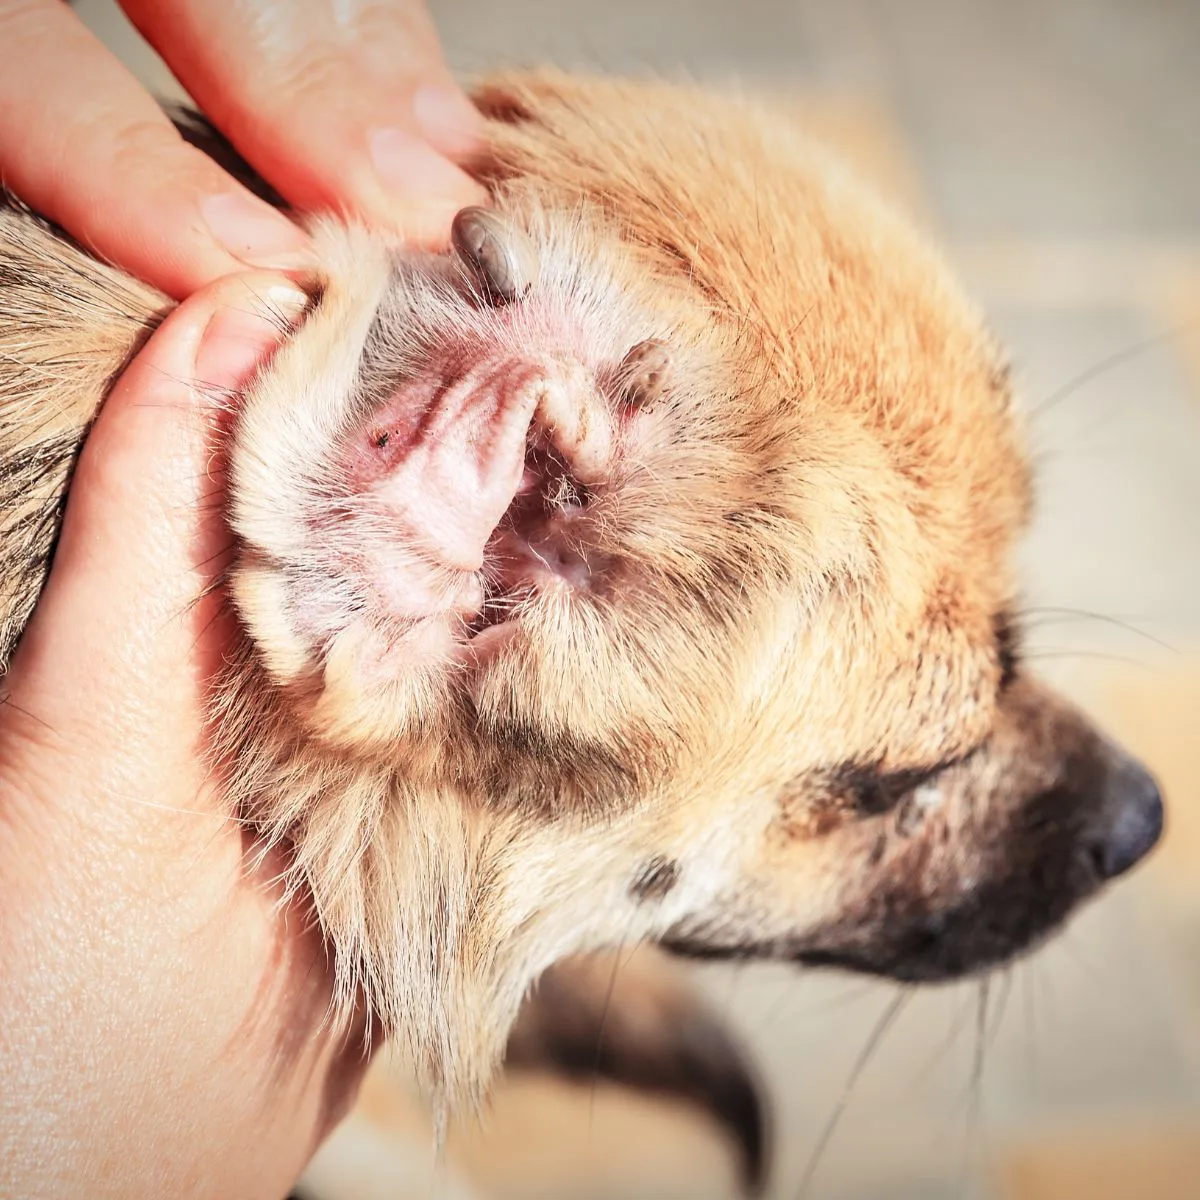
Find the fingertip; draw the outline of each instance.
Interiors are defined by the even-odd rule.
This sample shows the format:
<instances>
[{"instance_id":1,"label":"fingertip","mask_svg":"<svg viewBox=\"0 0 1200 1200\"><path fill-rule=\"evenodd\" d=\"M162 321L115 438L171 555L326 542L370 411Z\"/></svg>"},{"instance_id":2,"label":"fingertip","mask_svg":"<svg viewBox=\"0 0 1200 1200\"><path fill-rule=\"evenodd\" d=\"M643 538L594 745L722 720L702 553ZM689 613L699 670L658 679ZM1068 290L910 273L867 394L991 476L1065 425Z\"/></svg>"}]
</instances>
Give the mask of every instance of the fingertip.
<instances>
[{"instance_id":1,"label":"fingertip","mask_svg":"<svg viewBox=\"0 0 1200 1200\"><path fill-rule=\"evenodd\" d=\"M426 83L419 86L413 94L412 105L413 116L419 130L430 145L456 162L466 161L478 153L483 147L483 118L469 98L456 86Z\"/></svg>"},{"instance_id":2,"label":"fingertip","mask_svg":"<svg viewBox=\"0 0 1200 1200\"><path fill-rule=\"evenodd\" d=\"M88 147L84 174L46 172L40 190L27 196L39 210L62 225L95 254L180 300L215 280L254 269L306 273L315 265L310 236L285 215L248 191L200 151L185 144L169 127L144 134L133 150L114 151L123 136L120 130L105 130L108 146L99 138Z\"/></svg>"},{"instance_id":3,"label":"fingertip","mask_svg":"<svg viewBox=\"0 0 1200 1200\"><path fill-rule=\"evenodd\" d=\"M184 415L210 408L213 396L231 396L242 389L257 366L282 339L309 302L308 294L284 273L272 271L253 271L227 275L205 285L176 307L133 360L115 387L97 420L97 432L116 422L142 421L151 436L161 436L160 427L166 418L145 416L152 406Z\"/></svg>"},{"instance_id":4,"label":"fingertip","mask_svg":"<svg viewBox=\"0 0 1200 1200\"><path fill-rule=\"evenodd\" d=\"M71 222L77 233L84 230L84 240L97 253L181 301L216 281L258 271L284 272L297 278L309 275L317 264L309 235L285 215L253 195L206 159L197 170L166 160L148 159L143 165L146 182L128 181L124 193L108 205L99 197L90 214L81 213Z\"/></svg>"},{"instance_id":5,"label":"fingertip","mask_svg":"<svg viewBox=\"0 0 1200 1200\"><path fill-rule=\"evenodd\" d=\"M210 233L228 253L246 267L282 270L301 270L313 264L311 242L304 232L277 210L259 198L239 189L208 196L199 202L200 213Z\"/></svg>"},{"instance_id":6,"label":"fingertip","mask_svg":"<svg viewBox=\"0 0 1200 1200\"><path fill-rule=\"evenodd\" d=\"M218 282L212 289L209 315L199 338L192 374L193 391L207 389L220 395L240 391L263 359L279 342L307 307L310 297L286 276L273 274L235 276Z\"/></svg>"},{"instance_id":7,"label":"fingertip","mask_svg":"<svg viewBox=\"0 0 1200 1200\"><path fill-rule=\"evenodd\" d=\"M282 340L309 298L285 276L269 271L226 277L202 289L172 312L127 368L103 406L81 454L71 491L61 546L66 561L77 568L110 574L119 561L122 575L148 586L167 578L191 580L191 566L204 559L193 552L197 544L213 537L214 529L201 526L199 515L214 486L211 474L217 444L213 418L226 410L269 354Z\"/></svg>"}]
</instances>

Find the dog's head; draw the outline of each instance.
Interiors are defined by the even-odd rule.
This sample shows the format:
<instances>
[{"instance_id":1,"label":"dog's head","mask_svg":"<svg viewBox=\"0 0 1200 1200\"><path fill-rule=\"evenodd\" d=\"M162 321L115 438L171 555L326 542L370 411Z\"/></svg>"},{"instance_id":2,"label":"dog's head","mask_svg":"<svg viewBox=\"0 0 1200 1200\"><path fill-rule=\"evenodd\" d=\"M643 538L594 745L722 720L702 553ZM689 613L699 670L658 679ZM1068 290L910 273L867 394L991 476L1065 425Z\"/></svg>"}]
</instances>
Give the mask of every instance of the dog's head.
<instances>
[{"instance_id":1,"label":"dog's head","mask_svg":"<svg viewBox=\"0 0 1200 1200\"><path fill-rule=\"evenodd\" d=\"M557 956L590 945L654 936L689 952L784 956L914 979L950 978L1003 960L1029 946L1157 840L1162 806L1152 781L1020 666L1011 555L1030 508L1030 482L1002 359L935 255L786 120L742 101L679 89L538 76L503 80L480 93L492 138L481 172L496 206L460 215L451 255L386 254L367 238L330 243L329 278L306 324L248 396L232 452L233 522L243 546L233 589L253 646L228 697L226 750L262 823L290 835L325 924L396 1024L415 1021L391 993L433 973L479 1025L501 1024L529 979Z\"/></svg>"}]
</instances>

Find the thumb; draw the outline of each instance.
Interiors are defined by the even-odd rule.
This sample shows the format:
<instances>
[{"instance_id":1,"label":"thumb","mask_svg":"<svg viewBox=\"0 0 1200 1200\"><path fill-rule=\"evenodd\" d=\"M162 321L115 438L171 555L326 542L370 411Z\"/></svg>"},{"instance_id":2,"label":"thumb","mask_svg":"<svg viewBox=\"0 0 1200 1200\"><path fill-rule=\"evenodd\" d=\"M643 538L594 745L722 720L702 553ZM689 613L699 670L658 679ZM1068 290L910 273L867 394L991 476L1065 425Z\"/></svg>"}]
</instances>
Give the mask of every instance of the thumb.
<instances>
[{"instance_id":1,"label":"thumb","mask_svg":"<svg viewBox=\"0 0 1200 1200\"><path fill-rule=\"evenodd\" d=\"M302 310L308 298L281 275L260 273L223 278L181 304L154 334L118 381L90 432L76 468L51 575L12 665L9 693L33 714L52 714L55 726L75 730L80 722L103 738L176 739L198 720L204 688L222 653L220 638L211 630L222 601L211 592L231 545L222 517L219 439L234 397Z\"/></svg>"}]
</instances>

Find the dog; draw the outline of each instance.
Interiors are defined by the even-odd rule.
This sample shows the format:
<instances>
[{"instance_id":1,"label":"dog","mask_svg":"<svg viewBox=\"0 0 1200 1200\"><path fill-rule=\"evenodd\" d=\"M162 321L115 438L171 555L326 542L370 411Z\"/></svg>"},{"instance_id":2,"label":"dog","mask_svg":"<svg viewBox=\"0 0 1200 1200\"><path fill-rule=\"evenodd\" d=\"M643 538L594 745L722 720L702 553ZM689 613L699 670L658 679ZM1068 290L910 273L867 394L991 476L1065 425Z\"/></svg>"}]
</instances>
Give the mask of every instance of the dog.
<instances>
[{"instance_id":1,"label":"dog","mask_svg":"<svg viewBox=\"0 0 1200 1200\"><path fill-rule=\"evenodd\" d=\"M530 983L561 958L600 947L654 940L680 955L780 959L926 983L982 972L1032 948L1157 842L1164 810L1154 779L1022 665L1012 552L1032 509L1031 475L1003 354L937 254L784 113L726 92L544 72L499 75L476 89L488 146L473 169L493 203L458 214L449 253L414 252L328 218L310 219L322 263L304 322L239 399L229 440L228 519L239 549L227 583L243 637L214 694L212 718L230 801L269 843L287 844L292 888L310 897L335 961L342 1010L364 998L410 1072L439 1104L468 1105L483 1096ZM45 576L74 454L110 380L169 306L165 298L88 256L14 205L0 219L0 662L11 653Z\"/></svg>"}]
</instances>

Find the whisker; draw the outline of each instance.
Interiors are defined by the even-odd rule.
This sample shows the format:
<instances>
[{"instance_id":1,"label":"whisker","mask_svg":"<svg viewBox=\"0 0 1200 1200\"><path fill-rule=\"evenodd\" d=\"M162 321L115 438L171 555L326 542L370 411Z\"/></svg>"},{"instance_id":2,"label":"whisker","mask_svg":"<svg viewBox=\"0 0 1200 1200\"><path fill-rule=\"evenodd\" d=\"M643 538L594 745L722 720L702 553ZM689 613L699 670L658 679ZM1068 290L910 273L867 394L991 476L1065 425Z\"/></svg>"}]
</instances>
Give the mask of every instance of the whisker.
<instances>
[{"instance_id":1,"label":"whisker","mask_svg":"<svg viewBox=\"0 0 1200 1200\"><path fill-rule=\"evenodd\" d=\"M913 1079L914 1085L925 1079L929 1074L946 1056L954 1047L970 1013L969 1003L965 1001L957 1005L957 1010L948 1030L929 1057L918 1070Z\"/></svg>"},{"instance_id":2,"label":"whisker","mask_svg":"<svg viewBox=\"0 0 1200 1200\"><path fill-rule=\"evenodd\" d=\"M7 707L16 713L50 731L55 733L55 726L26 708L17 704L13 701L10 693L0 694L0 706Z\"/></svg>"},{"instance_id":3,"label":"whisker","mask_svg":"<svg viewBox=\"0 0 1200 1200\"><path fill-rule=\"evenodd\" d=\"M632 929L635 917L631 917L628 925L614 952L614 962L605 996L596 1038L596 1047L593 1063L589 1099L588 1131L590 1140L593 1128L596 1093L596 1089L600 1076L600 1070L603 1058L604 1038L608 1017L614 994L618 973L622 966L622 955ZM634 950L638 949L635 943Z\"/></svg>"},{"instance_id":4,"label":"whisker","mask_svg":"<svg viewBox=\"0 0 1200 1200\"><path fill-rule=\"evenodd\" d=\"M225 596L210 617L197 632L191 648L194 652L196 649L217 623L233 613L233 608L229 598ZM202 598L198 596L194 603L198 605Z\"/></svg>"},{"instance_id":5,"label":"whisker","mask_svg":"<svg viewBox=\"0 0 1200 1200\"><path fill-rule=\"evenodd\" d=\"M796 1194L797 1200L802 1200L807 1193L825 1150L830 1142L850 1101L854 1089L865 1068L900 1013L909 1000L912 993L905 989L900 989L876 1022L845 1083L842 1092L818 1138L802 1177Z\"/></svg>"},{"instance_id":6,"label":"whisker","mask_svg":"<svg viewBox=\"0 0 1200 1200\"><path fill-rule=\"evenodd\" d=\"M1120 663L1135 666L1148 672L1154 672L1154 665L1129 655L1102 651L1092 651L1080 649L1061 649L1057 650L1034 650L1026 652L1021 656L1025 662L1040 659L1083 658Z\"/></svg>"},{"instance_id":7,"label":"whisker","mask_svg":"<svg viewBox=\"0 0 1200 1200\"><path fill-rule=\"evenodd\" d=\"M230 556L236 552L236 542L231 539L209 555L194 562L191 567L195 570L199 570L222 558Z\"/></svg>"},{"instance_id":8,"label":"whisker","mask_svg":"<svg viewBox=\"0 0 1200 1200\"><path fill-rule=\"evenodd\" d=\"M1036 1095L1040 1091L1038 1066L1036 1052L1036 1021L1035 994L1032 963L1027 963L1022 974L1025 1064L1030 1083L1031 1091Z\"/></svg>"},{"instance_id":9,"label":"whisker","mask_svg":"<svg viewBox=\"0 0 1200 1200\"><path fill-rule=\"evenodd\" d=\"M986 1045L989 1050L994 1046L999 1035L1012 991L1013 981L1013 970L1012 966L1006 966L1000 972L1000 990L998 1000L995 1006L995 1015L986 1039Z\"/></svg>"},{"instance_id":10,"label":"whisker","mask_svg":"<svg viewBox=\"0 0 1200 1200\"><path fill-rule=\"evenodd\" d=\"M811 1018L835 1010L839 1010L876 992L879 986L873 979L838 990L835 995L803 1008L802 1013L805 1018ZM794 1009L800 999L795 979L791 979L782 984L780 992L759 1019L757 1027L761 1030L768 1030L789 1009ZM805 975L802 971L799 979L804 979Z\"/></svg>"},{"instance_id":11,"label":"whisker","mask_svg":"<svg viewBox=\"0 0 1200 1200\"><path fill-rule=\"evenodd\" d=\"M964 1134L962 1159L960 1165L960 1194L966 1194L982 1126L982 1083L988 1039L988 1019L991 977L986 975L978 984L975 1030L975 1047L972 1064Z\"/></svg>"},{"instance_id":12,"label":"whisker","mask_svg":"<svg viewBox=\"0 0 1200 1200\"><path fill-rule=\"evenodd\" d=\"M110 798L138 806L171 814L178 814L206 818L222 824L233 825L242 828L254 828L249 820L234 813L225 813L186 808L147 800L131 795L109 793Z\"/></svg>"},{"instance_id":13,"label":"whisker","mask_svg":"<svg viewBox=\"0 0 1200 1200\"><path fill-rule=\"evenodd\" d=\"M1128 361L1168 343L1190 331L1193 323L1187 322L1170 330L1153 335L1114 353L1076 375L1058 388L1033 409L1030 417L1035 421L1095 379L1105 374Z\"/></svg>"},{"instance_id":14,"label":"whisker","mask_svg":"<svg viewBox=\"0 0 1200 1200\"><path fill-rule=\"evenodd\" d=\"M1016 615L1023 623L1026 617L1033 616L1039 618L1032 627L1037 628L1047 625L1059 624L1072 618L1106 624L1129 632L1175 654L1180 653L1179 648L1135 625L1128 619L1074 608L1053 606L1038 606L1019 610Z\"/></svg>"}]
</instances>

